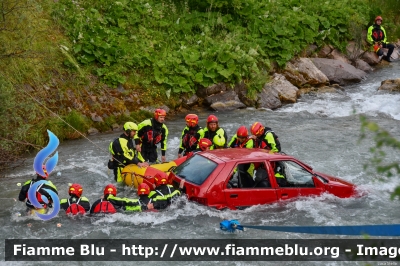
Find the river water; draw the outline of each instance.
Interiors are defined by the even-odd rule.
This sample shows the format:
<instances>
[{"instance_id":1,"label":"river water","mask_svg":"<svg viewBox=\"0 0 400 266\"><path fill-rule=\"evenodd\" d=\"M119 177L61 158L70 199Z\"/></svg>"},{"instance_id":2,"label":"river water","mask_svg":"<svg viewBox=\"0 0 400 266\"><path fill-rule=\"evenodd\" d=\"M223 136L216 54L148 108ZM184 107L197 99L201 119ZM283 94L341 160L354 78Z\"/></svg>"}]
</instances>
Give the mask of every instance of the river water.
<instances>
[{"instance_id":1,"label":"river water","mask_svg":"<svg viewBox=\"0 0 400 266\"><path fill-rule=\"evenodd\" d=\"M369 150L373 143L370 137L358 144L360 133L360 125L359 114L364 114L400 140L400 94L376 91L382 80L400 78L400 64L395 62L370 74L363 82L352 86L348 86L340 93L303 96L298 103L288 105L275 111L267 110L245 109L227 113L216 113L222 125L231 137L240 125L250 126L254 121L260 121L274 130L279 137L283 151L296 157L312 166L316 170L342 178L357 185L359 189L368 192L364 198L341 199L327 194L317 198L302 198L298 200L254 207L239 211L218 211L181 199L177 205L164 212L152 213L116 214L101 218L85 217L77 219L67 218L63 213L48 221L22 215L25 208L24 203L16 201L20 188L17 183L22 183L34 176L32 164L35 154L20 167L7 174L5 179L1 181L3 188L0 213L1 229L1 239L21 238L82 239L106 238L117 239L172 239L176 238L213 239L270 238L299 239L322 238L317 235L262 231L249 229L244 232L230 233L222 232L219 228L219 223L225 219L238 219L242 224L261 225L342 225L385 224L400 223L399 202L390 200L390 194L399 182L398 176L383 182L378 180L378 176L363 169L363 165L372 157ZM92 142L85 139L64 142L58 147L59 161L50 179L57 187L61 198L67 198L68 183L78 182L83 185L85 195L92 203L101 196L104 186L113 181L113 175L106 167L109 143L121 133L119 132L88 137ZM182 115L166 121L170 133L168 143L167 160L176 159L181 131L185 123ZM128 187L118 186L118 196L136 197L136 191ZM388 149L388 160L399 162L400 152ZM210 112L202 111L199 115L201 125L205 127L205 121ZM277 262L251 262L257 265L282 265ZM347 263L331 262L325 263L312 262L318 265L341 265ZM0 242L0 254L4 264L4 241ZM89 262L84 265L103 265L102 262ZM248 262L234 262L235 265L248 265ZM346 237L328 236L328 238L348 238ZM298 261L284 264L298 265ZM39 264L27 262L22 264L29 265ZM214 264L205 261L203 265ZM233 264L222 262L223 266ZM161 262L149 262L155 265ZM187 264L178 262L169 264ZM12 263L19 266L23 263ZM127 262L118 264L133 264ZM309 265L309 262L300 264Z\"/></svg>"}]
</instances>

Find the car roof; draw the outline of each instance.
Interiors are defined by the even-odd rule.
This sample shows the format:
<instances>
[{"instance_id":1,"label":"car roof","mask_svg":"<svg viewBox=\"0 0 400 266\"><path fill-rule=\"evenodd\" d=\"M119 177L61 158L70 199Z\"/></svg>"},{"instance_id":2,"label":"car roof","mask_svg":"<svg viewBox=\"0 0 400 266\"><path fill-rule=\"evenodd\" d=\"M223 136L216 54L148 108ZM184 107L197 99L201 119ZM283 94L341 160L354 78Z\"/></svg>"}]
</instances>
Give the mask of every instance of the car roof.
<instances>
[{"instance_id":1,"label":"car roof","mask_svg":"<svg viewBox=\"0 0 400 266\"><path fill-rule=\"evenodd\" d=\"M239 161L259 159L270 160L275 160L292 158L294 157L283 154L277 153L269 153L267 150L263 149L254 148L250 149L246 148L230 148L226 149L219 149L206 151L199 153L203 156L211 160L216 161L220 160L225 162L234 161Z\"/></svg>"}]
</instances>

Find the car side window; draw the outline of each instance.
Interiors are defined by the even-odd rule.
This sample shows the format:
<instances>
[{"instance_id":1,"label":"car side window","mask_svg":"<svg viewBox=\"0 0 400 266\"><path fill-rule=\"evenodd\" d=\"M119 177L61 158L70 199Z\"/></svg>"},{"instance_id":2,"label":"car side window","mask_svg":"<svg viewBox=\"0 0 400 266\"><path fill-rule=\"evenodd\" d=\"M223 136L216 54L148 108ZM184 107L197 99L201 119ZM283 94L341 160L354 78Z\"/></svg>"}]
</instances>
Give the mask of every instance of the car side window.
<instances>
[{"instance_id":1,"label":"car side window","mask_svg":"<svg viewBox=\"0 0 400 266\"><path fill-rule=\"evenodd\" d=\"M230 179L227 184L227 188L270 188L271 186L269 180L267 171L264 162L254 162L252 163L238 164L235 168L232 175L231 174Z\"/></svg>"},{"instance_id":2,"label":"car side window","mask_svg":"<svg viewBox=\"0 0 400 266\"><path fill-rule=\"evenodd\" d=\"M281 186L295 187L315 187L312 173L309 172L300 165L295 162L291 161L276 161L275 164L275 176L278 181L282 181L278 179L286 179L286 185ZM282 185L277 182L280 186Z\"/></svg>"}]
</instances>

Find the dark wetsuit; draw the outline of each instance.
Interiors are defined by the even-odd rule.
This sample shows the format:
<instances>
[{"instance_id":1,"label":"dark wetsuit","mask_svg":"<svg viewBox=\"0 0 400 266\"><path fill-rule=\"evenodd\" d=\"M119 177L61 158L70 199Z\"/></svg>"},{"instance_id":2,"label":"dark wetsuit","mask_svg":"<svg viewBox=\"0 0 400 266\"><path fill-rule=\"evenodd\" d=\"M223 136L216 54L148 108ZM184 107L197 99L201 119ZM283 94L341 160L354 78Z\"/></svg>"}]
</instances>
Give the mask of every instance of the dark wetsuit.
<instances>
[{"instance_id":1,"label":"dark wetsuit","mask_svg":"<svg viewBox=\"0 0 400 266\"><path fill-rule=\"evenodd\" d=\"M167 147L167 143L168 129L164 123L159 123L156 119L153 118L142 121L138 126L138 133L137 135L138 137L134 139L137 146L141 143L141 155L143 156L144 160L153 163L157 162L157 144L160 143L161 145L161 150L162 156L165 156L166 151Z\"/></svg>"},{"instance_id":2,"label":"dark wetsuit","mask_svg":"<svg viewBox=\"0 0 400 266\"><path fill-rule=\"evenodd\" d=\"M161 185L157 187L156 186L155 190L151 191L149 195L149 198L151 198L153 202L153 203L157 203L157 206L154 206L155 210L156 208L163 209L167 207L172 203L174 199L180 196L181 194L180 190L176 189L171 185Z\"/></svg>"}]
</instances>

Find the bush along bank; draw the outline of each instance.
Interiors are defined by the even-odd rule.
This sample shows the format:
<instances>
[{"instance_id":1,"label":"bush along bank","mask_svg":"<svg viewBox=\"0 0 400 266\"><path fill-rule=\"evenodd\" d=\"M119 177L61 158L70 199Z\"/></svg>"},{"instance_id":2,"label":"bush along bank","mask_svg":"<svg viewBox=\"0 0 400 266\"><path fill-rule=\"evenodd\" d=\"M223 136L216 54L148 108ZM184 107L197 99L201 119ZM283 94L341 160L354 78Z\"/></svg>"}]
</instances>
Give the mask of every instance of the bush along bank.
<instances>
[{"instance_id":1,"label":"bush along bank","mask_svg":"<svg viewBox=\"0 0 400 266\"><path fill-rule=\"evenodd\" d=\"M290 60L314 49L321 49L327 43L336 48L326 53L333 58L341 51L345 53L348 40L355 40L353 51L349 56L357 67L367 69L366 63L358 60L362 55L357 52L366 49L362 34L373 19L377 10L372 10L370 2L362 0L352 1L343 0L322 2L317 6L310 0L242 1L116 1L77 1L59 0L55 6L53 17L64 29L71 42L69 49L70 58L93 71L102 81L112 87L122 84L126 87L133 83L137 87L151 88L168 98L182 98L182 105L178 102L172 109L182 106L188 108L200 103L204 103L217 110L253 106L275 109L283 103L295 101L294 96L298 92L275 93L275 97L266 95L266 82L271 78L271 74L282 70ZM210 98L203 92L215 91L209 87L226 88L233 91L219 97ZM287 67L283 72L286 79L293 83L289 76L297 71ZM316 85L314 81L302 82L295 81L294 85L298 88L303 86ZM343 85L345 78L339 81L332 77L328 77L330 81ZM225 98L231 105L221 104L219 98ZM359 72L356 80L362 78L363 74ZM73 62L65 62L73 68Z\"/></svg>"}]
</instances>

